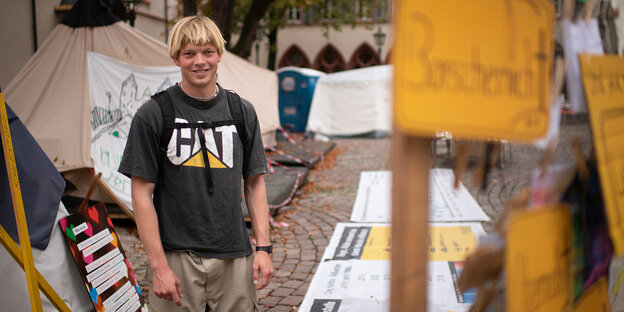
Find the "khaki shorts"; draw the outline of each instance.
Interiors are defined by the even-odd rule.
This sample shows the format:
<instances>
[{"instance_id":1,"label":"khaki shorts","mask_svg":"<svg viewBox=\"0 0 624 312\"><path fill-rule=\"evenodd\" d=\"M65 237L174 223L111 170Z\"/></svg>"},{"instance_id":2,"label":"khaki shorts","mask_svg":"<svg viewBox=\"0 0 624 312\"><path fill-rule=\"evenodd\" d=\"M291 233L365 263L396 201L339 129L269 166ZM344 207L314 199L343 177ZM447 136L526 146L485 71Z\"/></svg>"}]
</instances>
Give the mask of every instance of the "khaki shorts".
<instances>
[{"instance_id":1,"label":"khaki shorts","mask_svg":"<svg viewBox=\"0 0 624 312\"><path fill-rule=\"evenodd\" d=\"M188 252L165 251L169 266L176 275L180 279L183 297L181 301L183 306L179 307L170 301L158 298L153 292L152 287L153 272L148 268L148 277L150 285L149 298L149 310L156 312L181 311L204 312L207 304L212 312L247 311L256 311L257 301L252 271L253 255L231 259L224 259L204 258Z\"/></svg>"}]
</instances>

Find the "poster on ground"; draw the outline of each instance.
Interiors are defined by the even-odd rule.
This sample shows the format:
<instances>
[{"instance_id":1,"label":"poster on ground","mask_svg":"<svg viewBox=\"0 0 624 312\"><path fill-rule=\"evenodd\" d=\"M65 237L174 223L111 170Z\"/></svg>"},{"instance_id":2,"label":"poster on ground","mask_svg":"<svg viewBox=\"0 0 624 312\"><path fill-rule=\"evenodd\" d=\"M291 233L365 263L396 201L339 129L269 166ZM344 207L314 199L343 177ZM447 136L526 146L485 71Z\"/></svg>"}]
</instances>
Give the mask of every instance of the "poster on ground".
<instances>
[{"instance_id":1,"label":"poster on ground","mask_svg":"<svg viewBox=\"0 0 624 312\"><path fill-rule=\"evenodd\" d=\"M320 263L312 280L305 296L298 310L302 312L347 312L352 311L385 312L389 311L390 285L390 261L386 260L375 261L367 260L328 260ZM473 289L463 293L459 290L457 283L463 268L463 261L433 261L428 263L427 280L428 293L427 301L428 311L433 312L445 311L454 312L468 311L474 300L476 294Z\"/></svg>"},{"instance_id":2,"label":"poster on ground","mask_svg":"<svg viewBox=\"0 0 624 312\"><path fill-rule=\"evenodd\" d=\"M181 79L179 68L175 66L147 67L130 65L97 53L89 52L88 56L90 105L91 111L91 155L96 173L102 173L101 181L106 184L116 197L123 202L128 209L132 209L129 178L117 172L125 146L132 119L138 108L155 93L165 89Z\"/></svg>"},{"instance_id":3,"label":"poster on ground","mask_svg":"<svg viewBox=\"0 0 624 312\"><path fill-rule=\"evenodd\" d=\"M489 221L490 219L467 189L461 182L456 190L453 186L454 182L454 176L451 169L436 168L430 170L429 191L429 221L434 222L484 221ZM355 222L391 222L391 193L392 175L391 171L363 171L360 176L360 181L350 221Z\"/></svg>"},{"instance_id":4,"label":"poster on ground","mask_svg":"<svg viewBox=\"0 0 624 312\"><path fill-rule=\"evenodd\" d=\"M369 223L347 223L339 222L336 226L323 255L322 261L333 260L390 260L391 248L391 224ZM476 249L479 237L486 234L481 224L476 222L468 222L464 223L429 223L428 249L428 261L463 261L468 253Z\"/></svg>"},{"instance_id":5,"label":"poster on ground","mask_svg":"<svg viewBox=\"0 0 624 312\"><path fill-rule=\"evenodd\" d=\"M95 311L100 312L106 311L141 312L147 311L147 306L144 302L141 291L116 233L114 227L103 203L83 209L84 210L58 220L68 246L94 307Z\"/></svg>"}]
</instances>

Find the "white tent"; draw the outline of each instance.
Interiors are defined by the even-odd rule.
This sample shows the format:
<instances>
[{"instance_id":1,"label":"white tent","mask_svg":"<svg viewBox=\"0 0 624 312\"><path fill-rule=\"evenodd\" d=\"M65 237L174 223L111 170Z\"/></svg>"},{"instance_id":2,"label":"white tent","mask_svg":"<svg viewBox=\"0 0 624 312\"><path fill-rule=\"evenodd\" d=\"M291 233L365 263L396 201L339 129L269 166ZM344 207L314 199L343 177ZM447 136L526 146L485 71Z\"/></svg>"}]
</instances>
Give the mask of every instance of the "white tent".
<instances>
[{"instance_id":1,"label":"white tent","mask_svg":"<svg viewBox=\"0 0 624 312\"><path fill-rule=\"evenodd\" d=\"M27 127L59 171L79 189L67 195L83 197L93 180L94 158L100 156L92 154L92 111L89 78L88 52L95 52L121 62L137 66L149 67L160 66L174 66L165 45L122 22L102 23L101 19L112 18L108 9L100 7L95 10L91 7L80 10L78 2L71 11L81 19L79 25L59 24L4 91L7 101ZM221 85L236 92L254 104L258 115L265 145L273 145L275 129L279 127L277 75L273 72L256 66L226 51L219 66L218 76ZM103 177L104 188L93 193L92 199L111 202L111 199L124 208L132 209L128 201L120 201L112 191L116 183L129 184L129 181L118 181L117 177ZM98 26L84 26L84 21L94 20ZM119 98L124 94L110 94Z\"/></svg>"},{"instance_id":2,"label":"white tent","mask_svg":"<svg viewBox=\"0 0 624 312\"><path fill-rule=\"evenodd\" d=\"M375 132L387 133L391 131L392 87L392 65L381 65L329 74L321 77L317 82L312 101L306 131L323 134L329 136L351 136Z\"/></svg>"}]
</instances>

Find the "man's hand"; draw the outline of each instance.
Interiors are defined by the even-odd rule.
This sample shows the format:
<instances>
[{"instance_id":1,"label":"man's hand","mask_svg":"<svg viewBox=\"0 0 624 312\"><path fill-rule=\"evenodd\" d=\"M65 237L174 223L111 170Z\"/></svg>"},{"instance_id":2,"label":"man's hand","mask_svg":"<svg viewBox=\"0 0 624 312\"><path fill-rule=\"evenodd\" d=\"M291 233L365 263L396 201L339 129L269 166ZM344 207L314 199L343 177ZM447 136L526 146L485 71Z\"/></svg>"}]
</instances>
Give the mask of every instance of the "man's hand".
<instances>
[{"instance_id":1,"label":"man's hand","mask_svg":"<svg viewBox=\"0 0 624 312\"><path fill-rule=\"evenodd\" d=\"M263 251L258 251L255 255L253 263L253 280L256 290L262 289L268 285L272 277L274 271L272 265L271 256L267 252Z\"/></svg>"},{"instance_id":2,"label":"man's hand","mask_svg":"<svg viewBox=\"0 0 624 312\"><path fill-rule=\"evenodd\" d=\"M181 307L182 305L180 298L182 298L182 291L180 281L169 267L165 268L153 270L153 281L152 285L154 293L158 298L167 300L172 302Z\"/></svg>"}]
</instances>

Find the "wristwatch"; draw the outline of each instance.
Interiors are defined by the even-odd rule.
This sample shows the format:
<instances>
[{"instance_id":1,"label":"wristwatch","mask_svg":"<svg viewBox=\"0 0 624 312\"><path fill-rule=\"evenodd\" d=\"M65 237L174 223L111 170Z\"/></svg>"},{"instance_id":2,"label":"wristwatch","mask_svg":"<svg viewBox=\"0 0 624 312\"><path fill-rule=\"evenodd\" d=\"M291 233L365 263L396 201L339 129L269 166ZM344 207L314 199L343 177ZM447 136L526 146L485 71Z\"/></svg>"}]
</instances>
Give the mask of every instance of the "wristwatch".
<instances>
[{"instance_id":1,"label":"wristwatch","mask_svg":"<svg viewBox=\"0 0 624 312\"><path fill-rule=\"evenodd\" d=\"M261 251L267 252L268 254L272 254L272 245L268 245L270 246L256 246L256 252Z\"/></svg>"}]
</instances>

